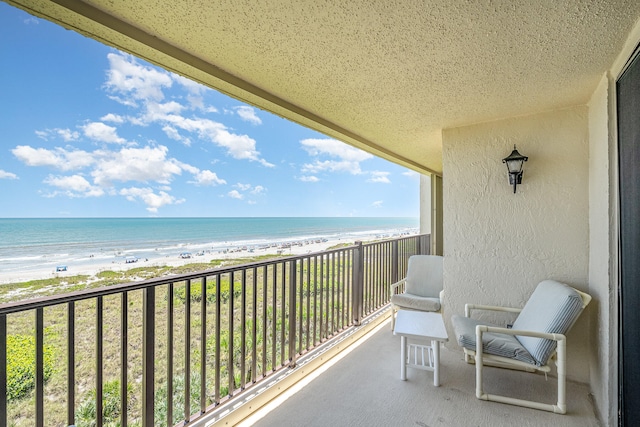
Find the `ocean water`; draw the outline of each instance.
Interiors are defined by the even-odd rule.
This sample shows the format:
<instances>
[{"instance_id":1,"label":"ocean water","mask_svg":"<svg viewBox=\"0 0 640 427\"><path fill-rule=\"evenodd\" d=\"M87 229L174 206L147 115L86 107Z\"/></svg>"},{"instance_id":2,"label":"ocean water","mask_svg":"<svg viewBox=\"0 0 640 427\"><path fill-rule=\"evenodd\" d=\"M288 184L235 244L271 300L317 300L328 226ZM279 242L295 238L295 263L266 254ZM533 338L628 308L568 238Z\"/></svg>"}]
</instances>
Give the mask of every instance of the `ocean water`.
<instances>
[{"instance_id":1,"label":"ocean water","mask_svg":"<svg viewBox=\"0 0 640 427\"><path fill-rule=\"evenodd\" d=\"M246 246L255 246L321 239L358 240L359 236L378 235L388 237L401 234L414 234L418 232L419 218L269 218L97 218L33 219L0 219L0 274L28 269L54 268L58 265L122 260L127 256L156 258L160 256L177 256L182 252L217 251Z\"/></svg>"}]
</instances>

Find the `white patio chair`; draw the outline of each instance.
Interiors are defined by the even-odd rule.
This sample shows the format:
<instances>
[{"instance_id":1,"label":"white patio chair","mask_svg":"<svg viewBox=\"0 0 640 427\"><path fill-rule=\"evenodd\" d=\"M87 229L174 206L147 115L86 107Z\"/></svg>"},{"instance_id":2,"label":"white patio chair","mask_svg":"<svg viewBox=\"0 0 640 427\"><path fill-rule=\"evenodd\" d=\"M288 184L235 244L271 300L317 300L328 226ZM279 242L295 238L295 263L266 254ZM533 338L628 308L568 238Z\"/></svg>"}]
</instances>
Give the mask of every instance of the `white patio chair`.
<instances>
[{"instance_id":1,"label":"white patio chair","mask_svg":"<svg viewBox=\"0 0 640 427\"><path fill-rule=\"evenodd\" d=\"M392 320L391 328L394 329L396 312L400 309L432 312L436 312L440 311L443 297L443 260L442 256L432 255L414 255L409 258L406 277L399 281L391 285L391 304L390 308L391 312ZM404 285L404 292L400 292L401 285Z\"/></svg>"},{"instance_id":2,"label":"white patio chair","mask_svg":"<svg viewBox=\"0 0 640 427\"><path fill-rule=\"evenodd\" d=\"M476 364L476 398L485 400L515 405L562 414L566 413L566 334L591 300L589 295L556 281L547 280L540 283L522 309L469 304L465 305L465 317L453 315L452 322L458 342L463 348L467 362ZM484 393L482 384L484 365L535 372L550 372L550 361L556 359L558 396L556 405ZM496 326L470 318L471 310L486 310L519 313L511 328Z\"/></svg>"}]
</instances>

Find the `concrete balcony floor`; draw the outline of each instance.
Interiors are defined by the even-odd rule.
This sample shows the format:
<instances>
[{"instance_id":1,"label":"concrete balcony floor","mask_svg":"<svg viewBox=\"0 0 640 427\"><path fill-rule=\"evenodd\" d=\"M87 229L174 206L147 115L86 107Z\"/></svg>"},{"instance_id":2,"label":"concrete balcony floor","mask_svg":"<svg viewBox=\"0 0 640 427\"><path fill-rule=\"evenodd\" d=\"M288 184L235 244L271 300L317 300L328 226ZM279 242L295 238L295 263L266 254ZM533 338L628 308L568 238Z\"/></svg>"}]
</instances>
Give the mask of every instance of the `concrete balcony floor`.
<instances>
[{"instance_id":1,"label":"concrete balcony floor","mask_svg":"<svg viewBox=\"0 0 640 427\"><path fill-rule=\"evenodd\" d=\"M408 368L406 381L400 381L400 338L392 334L388 319L361 344L320 375L261 418L257 415L247 420L243 425L270 426L417 426L425 427L450 426L600 426L590 399L588 385L567 381L567 415L561 415L509 405L477 400L475 396L475 367L464 362L462 351L444 348L441 352L440 387L433 387L433 376L431 372ZM537 399L553 404L557 396L557 383L555 377L520 372L487 367L484 382L486 392L516 397Z\"/></svg>"}]
</instances>

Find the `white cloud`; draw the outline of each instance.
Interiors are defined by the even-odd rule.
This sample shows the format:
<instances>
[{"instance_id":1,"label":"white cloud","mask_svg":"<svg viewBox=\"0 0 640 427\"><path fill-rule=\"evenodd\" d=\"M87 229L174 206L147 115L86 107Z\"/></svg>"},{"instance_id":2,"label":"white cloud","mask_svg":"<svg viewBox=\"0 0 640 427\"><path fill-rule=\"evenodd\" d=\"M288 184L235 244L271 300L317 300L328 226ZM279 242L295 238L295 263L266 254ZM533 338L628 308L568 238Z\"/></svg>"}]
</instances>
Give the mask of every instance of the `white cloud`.
<instances>
[{"instance_id":1,"label":"white cloud","mask_svg":"<svg viewBox=\"0 0 640 427\"><path fill-rule=\"evenodd\" d=\"M241 135L233 134L225 130L219 130L212 137L213 141L217 144L227 149L229 154L236 159L245 159L255 161L257 161L267 167L273 167L274 165L265 161L259 157L259 152L255 149L256 144L255 140L246 135Z\"/></svg>"},{"instance_id":2,"label":"white cloud","mask_svg":"<svg viewBox=\"0 0 640 427\"><path fill-rule=\"evenodd\" d=\"M335 172L345 172L357 175L363 173L358 162L342 160L344 161L327 160L325 161L316 161L312 164L304 164L302 168L302 173L316 174L324 171Z\"/></svg>"},{"instance_id":3,"label":"white cloud","mask_svg":"<svg viewBox=\"0 0 640 427\"><path fill-rule=\"evenodd\" d=\"M247 192L254 195L258 195L266 192L266 188L264 186L260 185L253 186L249 184L238 183L233 185L233 186L243 192ZM237 198L242 198L243 196L239 191L233 190L234 195L228 194L232 197Z\"/></svg>"},{"instance_id":4,"label":"white cloud","mask_svg":"<svg viewBox=\"0 0 640 427\"><path fill-rule=\"evenodd\" d=\"M334 172L346 172L355 175L362 173L360 162L372 158L372 155L361 150L354 148L334 139L306 139L301 141L302 148L312 156L317 157L328 157L332 160L316 160L310 164L303 164L302 172L308 174L314 174L325 171Z\"/></svg>"},{"instance_id":5,"label":"white cloud","mask_svg":"<svg viewBox=\"0 0 640 427\"><path fill-rule=\"evenodd\" d=\"M266 190L267 189L260 185L258 185L254 187L253 190L249 191L251 192L251 194L257 195L262 193L266 191Z\"/></svg>"},{"instance_id":6,"label":"white cloud","mask_svg":"<svg viewBox=\"0 0 640 427\"><path fill-rule=\"evenodd\" d=\"M391 183L391 182L388 177L390 174L389 172L377 171L373 171L369 172L371 176L367 181L367 182L378 183L383 183L387 184Z\"/></svg>"},{"instance_id":7,"label":"white cloud","mask_svg":"<svg viewBox=\"0 0 640 427\"><path fill-rule=\"evenodd\" d=\"M83 176L75 174L77 175L57 177L51 175L44 180L44 183L64 190L66 195L70 197L98 197L103 195L105 193L101 188L91 185Z\"/></svg>"},{"instance_id":8,"label":"white cloud","mask_svg":"<svg viewBox=\"0 0 640 427\"><path fill-rule=\"evenodd\" d=\"M171 73L173 79L183 87L188 93L186 98L191 108L203 111L209 113L216 113L217 109L212 106L205 106L203 96L204 93L210 89L198 83L179 75Z\"/></svg>"},{"instance_id":9,"label":"white cloud","mask_svg":"<svg viewBox=\"0 0 640 427\"><path fill-rule=\"evenodd\" d=\"M150 67L146 67L138 63L133 56L120 53L109 53L107 56L110 64L110 68L107 73L107 78L106 87L111 91L126 97L124 98L117 98L126 101L131 99L138 100L152 100L158 102L164 99L163 88L168 88L172 86L172 79L169 74Z\"/></svg>"},{"instance_id":10,"label":"white cloud","mask_svg":"<svg viewBox=\"0 0 640 427\"><path fill-rule=\"evenodd\" d=\"M186 90L191 94L196 95L200 95L210 89L207 88L207 87L187 78L177 74L172 73L171 75L173 79L181 85Z\"/></svg>"},{"instance_id":11,"label":"white cloud","mask_svg":"<svg viewBox=\"0 0 640 427\"><path fill-rule=\"evenodd\" d=\"M21 161L29 166L50 166L64 171L80 169L89 166L95 162L93 154L80 150L74 150L70 151L60 148L56 148L52 150L41 148L35 148L28 146L18 146L11 150L14 155Z\"/></svg>"},{"instance_id":12,"label":"white cloud","mask_svg":"<svg viewBox=\"0 0 640 427\"><path fill-rule=\"evenodd\" d=\"M370 205L374 208L381 208L383 205L383 201L381 200L371 203L373 204Z\"/></svg>"},{"instance_id":13,"label":"white cloud","mask_svg":"<svg viewBox=\"0 0 640 427\"><path fill-rule=\"evenodd\" d=\"M127 181L148 182L152 181L164 184L168 184L174 175L180 175L182 170L180 163L173 159L167 159L166 155L168 151L167 147L163 146L153 147L147 147L141 148L124 148L117 152L102 152L104 156L91 173L96 184L109 186L115 181L125 182Z\"/></svg>"},{"instance_id":14,"label":"white cloud","mask_svg":"<svg viewBox=\"0 0 640 427\"><path fill-rule=\"evenodd\" d=\"M233 190L228 193L229 198L230 197L236 199L242 200L244 197L243 195L236 190Z\"/></svg>"},{"instance_id":15,"label":"white cloud","mask_svg":"<svg viewBox=\"0 0 640 427\"><path fill-rule=\"evenodd\" d=\"M200 172L200 169L196 167L179 161L175 159L171 159L171 161L181 169L185 171L194 175Z\"/></svg>"},{"instance_id":16,"label":"white cloud","mask_svg":"<svg viewBox=\"0 0 640 427\"><path fill-rule=\"evenodd\" d=\"M119 123L119 124L125 122L125 118L119 115L113 114L114 113L110 113L100 118L101 121L106 122Z\"/></svg>"},{"instance_id":17,"label":"white cloud","mask_svg":"<svg viewBox=\"0 0 640 427\"><path fill-rule=\"evenodd\" d=\"M420 174L419 173L412 170L406 170L406 171L402 173L402 175L413 178L414 177L419 178Z\"/></svg>"},{"instance_id":18,"label":"white cloud","mask_svg":"<svg viewBox=\"0 0 640 427\"><path fill-rule=\"evenodd\" d=\"M202 170L204 171L197 172L194 176L194 181L189 182L197 185L204 186L212 186L226 184L225 180L218 177L216 173L208 170Z\"/></svg>"},{"instance_id":19,"label":"white cloud","mask_svg":"<svg viewBox=\"0 0 640 427\"><path fill-rule=\"evenodd\" d=\"M57 134L62 137L63 140L67 142L78 140L80 134L76 131L72 131L69 129L56 129Z\"/></svg>"},{"instance_id":20,"label":"white cloud","mask_svg":"<svg viewBox=\"0 0 640 427\"><path fill-rule=\"evenodd\" d=\"M360 162L374 157L374 156L366 152L348 145L335 139L306 139L301 141L302 146L311 156L317 156L326 155L332 157L336 157L347 161Z\"/></svg>"},{"instance_id":21,"label":"white cloud","mask_svg":"<svg viewBox=\"0 0 640 427\"><path fill-rule=\"evenodd\" d=\"M299 178L301 180L299 181L308 182L317 182L320 180L315 176L303 176Z\"/></svg>"},{"instance_id":22,"label":"white cloud","mask_svg":"<svg viewBox=\"0 0 640 427\"><path fill-rule=\"evenodd\" d=\"M262 124L262 120L256 115L255 109L249 106L239 106L234 108L236 112L241 119L250 123L256 125Z\"/></svg>"},{"instance_id":23,"label":"white cloud","mask_svg":"<svg viewBox=\"0 0 640 427\"><path fill-rule=\"evenodd\" d=\"M174 127L167 125L162 128L162 129L169 138L180 142L187 146L191 146L191 140L187 137L183 137Z\"/></svg>"},{"instance_id":24,"label":"white cloud","mask_svg":"<svg viewBox=\"0 0 640 427\"><path fill-rule=\"evenodd\" d=\"M122 148L118 151L98 150L91 153L79 150L71 151L60 148L51 149L35 148L28 146L18 146L11 151L18 159L30 166L47 166L66 171L91 168L87 173L93 178L93 184L82 174L67 176L50 176L44 180L45 184L55 187L61 190L45 196L54 197L61 194L70 197L97 197L106 194L120 194L132 199L140 199L148 206L148 210L156 212L158 208L166 204L182 203L166 192L172 190L168 185L175 176L181 174L183 170L193 173L198 185L212 185L226 183L210 171L201 171L197 168L167 157L168 149L164 146L137 148ZM131 182L153 182L161 185L159 194L150 189L141 189L134 187L122 190L115 187L115 182Z\"/></svg>"},{"instance_id":25,"label":"white cloud","mask_svg":"<svg viewBox=\"0 0 640 427\"><path fill-rule=\"evenodd\" d=\"M56 135L60 137L66 142L74 141L78 140L80 135L77 131L72 131L69 129L63 129L55 128L57 129L37 130L35 131L36 135L40 138L47 141L49 140L49 138Z\"/></svg>"},{"instance_id":26,"label":"white cloud","mask_svg":"<svg viewBox=\"0 0 640 427\"><path fill-rule=\"evenodd\" d=\"M121 97L113 95L108 95L107 97L112 100L117 102L125 106L136 108L138 107L138 103L132 99L128 99Z\"/></svg>"},{"instance_id":27,"label":"white cloud","mask_svg":"<svg viewBox=\"0 0 640 427\"><path fill-rule=\"evenodd\" d=\"M109 126L101 122L92 122L82 127L85 135L89 138L96 141L109 143L122 144L126 143L125 139L118 136L117 134L117 130L115 127Z\"/></svg>"},{"instance_id":28,"label":"white cloud","mask_svg":"<svg viewBox=\"0 0 640 427\"><path fill-rule=\"evenodd\" d=\"M161 72L149 67L142 66L130 55L110 53L108 57L110 65L105 86L114 94L112 98L121 103L136 107L138 101L143 103L144 112L138 117L128 119L131 123L144 126L157 122L163 124L165 133L171 138L189 145L193 139L183 133L186 132L196 134L198 138L207 140L226 150L229 155L235 159L255 161L267 167L275 166L262 158L256 148L256 141L247 135L240 135L229 132L225 125L203 118L189 118L182 116L185 106L175 101L161 102L164 98L163 89L171 87L174 80L186 88L191 97L199 97L208 89L203 86L175 74ZM251 107L238 107L237 112L243 119L257 124L260 120ZM192 106L208 112L217 110L205 107L202 99L188 98Z\"/></svg>"},{"instance_id":29,"label":"white cloud","mask_svg":"<svg viewBox=\"0 0 640 427\"><path fill-rule=\"evenodd\" d=\"M16 174L2 170L1 168L0 171L0 179L18 179L18 177Z\"/></svg>"},{"instance_id":30,"label":"white cloud","mask_svg":"<svg viewBox=\"0 0 640 427\"><path fill-rule=\"evenodd\" d=\"M119 194L126 197L130 201L140 200L147 205L147 210L156 214L159 208L166 205L179 204L184 202L184 199L177 199L164 191L159 191L158 195L150 188L143 188L132 187L126 188L120 190Z\"/></svg>"},{"instance_id":31,"label":"white cloud","mask_svg":"<svg viewBox=\"0 0 640 427\"><path fill-rule=\"evenodd\" d=\"M35 133L38 137L44 140L48 140L49 133L46 131L42 131L36 130Z\"/></svg>"},{"instance_id":32,"label":"white cloud","mask_svg":"<svg viewBox=\"0 0 640 427\"><path fill-rule=\"evenodd\" d=\"M153 104L142 119L142 123L147 124L153 122L169 123L169 127L177 131L172 135L177 137L178 129L188 132L194 133L201 139L207 140L220 147L224 148L231 157L241 160L245 160L256 161L267 167L273 167L274 165L260 158L260 153L256 149L256 141L247 135L240 135L229 132L224 124L207 119L199 118L188 118L175 113L172 107L178 110L176 103L166 103L161 108L160 104ZM183 139L187 137L179 135Z\"/></svg>"},{"instance_id":33,"label":"white cloud","mask_svg":"<svg viewBox=\"0 0 640 427\"><path fill-rule=\"evenodd\" d=\"M142 120L146 123L150 123L159 121L168 120L171 116L180 117L181 112L186 108L183 105L175 101L171 101L166 103L148 102L146 104L146 110Z\"/></svg>"}]
</instances>

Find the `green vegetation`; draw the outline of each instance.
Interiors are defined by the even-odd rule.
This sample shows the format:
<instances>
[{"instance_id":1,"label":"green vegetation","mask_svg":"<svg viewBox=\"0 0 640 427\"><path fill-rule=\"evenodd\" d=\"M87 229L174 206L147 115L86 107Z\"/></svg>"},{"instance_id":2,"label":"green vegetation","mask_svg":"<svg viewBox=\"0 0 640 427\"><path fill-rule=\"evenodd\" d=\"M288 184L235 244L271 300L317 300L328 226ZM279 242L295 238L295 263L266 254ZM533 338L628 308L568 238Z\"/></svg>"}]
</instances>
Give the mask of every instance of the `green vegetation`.
<instances>
[{"instance_id":1,"label":"green vegetation","mask_svg":"<svg viewBox=\"0 0 640 427\"><path fill-rule=\"evenodd\" d=\"M196 281L191 283L190 292L190 298L192 302L201 302L202 298L202 287L201 283ZM230 295L230 287L229 278L225 276L221 277L220 294L222 302L227 302ZM213 304L216 300L216 282L209 278L206 285L206 301ZM174 290L174 297L178 303L184 303L186 299L186 286L180 286ZM240 296L241 292L241 285L237 282L234 286L234 297L236 298ZM184 282L180 282L179 285L184 285Z\"/></svg>"},{"instance_id":2,"label":"green vegetation","mask_svg":"<svg viewBox=\"0 0 640 427\"><path fill-rule=\"evenodd\" d=\"M35 297L57 294L74 290L78 287L84 288L91 277L84 275L77 275L75 276L60 278L62 277L34 280L26 282L4 284L0 286L0 303L3 303L19 299L23 299L27 295L32 298ZM16 298L17 293L20 297Z\"/></svg>"},{"instance_id":3,"label":"green vegetation","mask_svg":"<svg viewBox=\"0 0 640 427\"><path fill-rule=\"evenodd\" d=\"M35 355L35 337L27 335L7 335L7 399L10 401L24 397L35 387L35 372L36 368ZM44 379L46 383L54 372L54 348L50 345L44 345L43 352L43 357Z\"/></svg>"},{"instance_id":4,"label":"green vegetation","mask_svg":"<svg viewBox=\"0 0 640 427\"><path fill-rule=\"evenodd\" d=\"M192 280L188 296L184 280L173 283L173 421L178 422L184 417L184 381L186 350L190 353L190 396L192 413L197 413L200 402L200 384L203 379L207 385L206 405L213 405L216 394L222 399L245 384L286 364L289 357L288 331L292 320L298 324L295 351L300 351L326 339L348 323L348 316L340 308L344 302L348 307L350 295L344 293L350 265L344 258L332 258L323 262L305 261L298 265L296 304L302 304L292 319L289 304L289 267L282 265L247 269L243 274L222 273L208 276L205 291L207 318L205 337L201 333L202 286L201 279ZM75 303L76 404L77 426L92 426L95 421L95 399L96 299L92 298ZM57 369L47 371L48 382L45 387L45 412L52 425L63 425L66 414L66 336L67 306L63 304L45 308L47 365ZM104 425L116 427L119 423L120 327L121 296L117 294L103 297L103 323ZM59 293L58 283L66 292L71 287L81 289L115 285L150 278L208 270L221 265L228 266L264 260L273 256L217 261L208 264L192 264L180 267L145 267L122 271L104 271L91 278L78 276L42 281L40 295ZM138 290L128 292L128 400L129 426L140 422L141 405L143 292ZM165 333L168 327L168 284L156 287L156 318L155 421L164 424L167 412L167 342ZM13 398L8 407L8 416L16 427L33 425L34 394L31 385L19 397ZM33 311L7 316L8 334L18 336L33 334ZM206 340L206 378L200 378L200 342ZM190 327L186 328L185 302L191 300ZM11 290L26 289L34 284L13 284ZM215 388L216 370L220 379L217 394ZM220 331L215 330L215 318L220 318ZM34 350L13 353L33 356ZM216 367L216 348L220 348L219 363ZM5 293L0 298L17 298ZM221 290L217 295L217 279ZM187 338L184 333L187 329L191 332ZM231 294L235 303L231 308ZM34 366L32 361L23 364Z\"/></svg>"},{"instance_id":5,"label":"green vegetation","mask_svg":"<svg viewBox=\"0 0 640 427\"><path fill-rule=\"evenodd\" d=\"M120 427L120 422L121 409L120 400L120 384L119 380L113 380L103 384L103 426L108 427ZM76 427L92 427L96 426L96 389L92 389L86 398L79 406L76 413ZM133 387L131 384L127 384L128 409L130 410L136 397L132 395ZM133 427L140 425L139 423L129 424Z\"/></svg>"}]
</instances>

